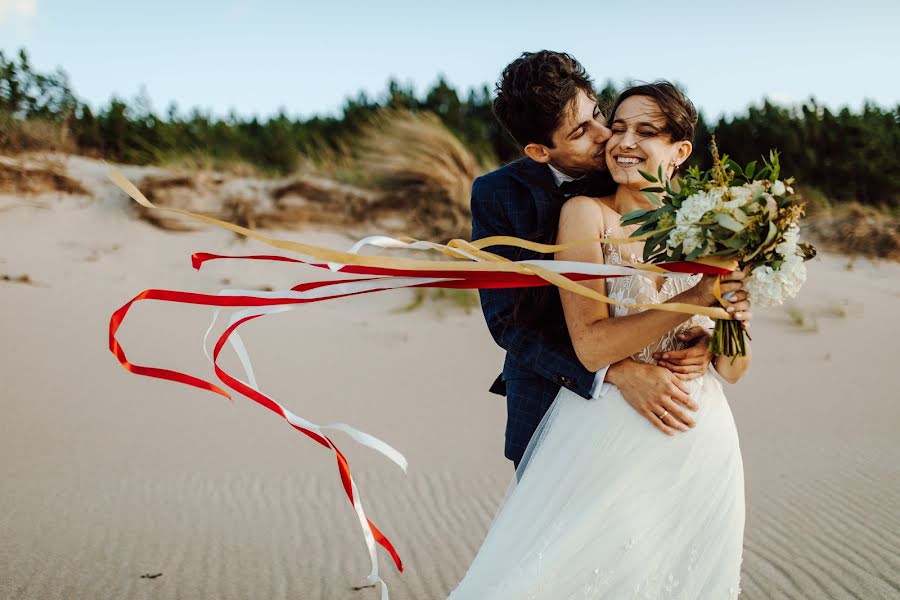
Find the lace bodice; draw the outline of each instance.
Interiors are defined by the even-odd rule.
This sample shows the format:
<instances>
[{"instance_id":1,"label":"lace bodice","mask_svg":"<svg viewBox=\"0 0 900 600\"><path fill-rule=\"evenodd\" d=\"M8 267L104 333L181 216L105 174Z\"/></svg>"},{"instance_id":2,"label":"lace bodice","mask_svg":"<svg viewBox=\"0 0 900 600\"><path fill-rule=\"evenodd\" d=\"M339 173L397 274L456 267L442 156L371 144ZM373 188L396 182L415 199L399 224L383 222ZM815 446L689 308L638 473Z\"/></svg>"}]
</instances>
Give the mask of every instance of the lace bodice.
<instances>
[{"instance_id":1,"label":"lace bodice","mask_svg":"<svg viewBox=\"0 0 900 600\"><path fill-rule=\"evenodd\" d=\"M663 278L649 273L647 277L640 275L611 278L606 280L607 295L613 300L625 303L625 306L611 305L610 310L611 317L619 317L640 312L646 309L630 307L628 305L664 302L696 285L702 276L698 274ZM713 327L713 321L707 317L698 315L691 318L667 333L660 339L642 349L631 357L642 363L656 363L652 356L656 352L682 348L676 337L679 332L694 326ZM639 255L642 251L642 242L623 245L602 244L605 260L608 264L625 265L642 262ZM603 237L627 237L631 232L607 227Z\"/></svg>"}]
</instances>

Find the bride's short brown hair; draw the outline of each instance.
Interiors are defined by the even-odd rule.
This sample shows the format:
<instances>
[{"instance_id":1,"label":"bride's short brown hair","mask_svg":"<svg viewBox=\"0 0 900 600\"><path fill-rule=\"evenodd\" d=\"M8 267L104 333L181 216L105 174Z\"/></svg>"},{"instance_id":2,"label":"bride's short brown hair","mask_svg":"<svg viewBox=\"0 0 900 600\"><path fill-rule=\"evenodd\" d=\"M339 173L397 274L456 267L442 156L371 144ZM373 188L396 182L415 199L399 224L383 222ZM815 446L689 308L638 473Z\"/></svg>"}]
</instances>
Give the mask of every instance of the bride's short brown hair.
<instances>
[{"instance_id":1,"label":"bride's short brown hair","mask_svg":"<svg viewBox=\"0 0 900 600\"><path fill-rule=\"evenodd\" d=\"M566 109L570 108L580 90L591 96L595 95L592 82L582 65L569 54L545 50L536 52L526 52L506 67L495 87L496 97L493 103L494 114L500 123L523 148L531 142L553 147L551 135L562 124Z\"/></svg>"},{"instance_id":2,"label":"bride's short brown hair","mask_svg":"<svg viewBox=\"0 0 900 600\"><path fill-rule=\"evenodd\" d=\"M628 87L619 94L610 113L610 123L614 121L616 111L625 99L635 96L642 96L652 98L657 104L666 122L666 132L670 137L672 141L692 141L698 119L698 113L692 101L671 82L664 80L658 80L652 83L645 83Z\"/></svg>"}]
</instances>

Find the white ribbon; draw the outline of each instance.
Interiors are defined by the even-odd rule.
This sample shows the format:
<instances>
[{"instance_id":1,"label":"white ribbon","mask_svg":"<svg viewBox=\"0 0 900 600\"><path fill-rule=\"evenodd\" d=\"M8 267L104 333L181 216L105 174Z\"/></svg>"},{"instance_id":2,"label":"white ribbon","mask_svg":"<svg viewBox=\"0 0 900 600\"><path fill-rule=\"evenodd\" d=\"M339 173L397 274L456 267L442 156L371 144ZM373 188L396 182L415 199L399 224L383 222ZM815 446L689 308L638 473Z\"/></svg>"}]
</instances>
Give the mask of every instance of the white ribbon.
<instances>
[{"instance_id":1,"label":"white ribbon","mask_svg":"<svg viewBox=\"0 0 900 600\"><path fill-rule=\"evenodd\" d=\"M415 284L430 283L450 280L435 278L383 277L334 284L303 291L290 290L273 292L255 290L229 289L220 290L218 295L269 298L312 299L377 290L405 288ZM343 432L355 441L384 455L406 472L409 462L400 452L382 440L345 423L336 423L317 425L295 414L267 395L274 402L280 407L289 423L326 436L322 432L326 430ZM379 576L376 542L370 528L355 481L350 475L350 485L353 497L352 503L360 524L370 556L371 571L366 580L366 586L382 585L382 600L389 600L388 588ZM261 393L248 352L241 338L235 330L229 337L229 341L239 360L246 376L246 381L238 379L244 384ZM291 311L299 308L302 304L243 308L232 313L227 324L226 329L245 318ZM216 309L203 339L203 351L210 363L214 364L213 357L208 349L207 342L222 309Z\"/></svg>"},{"instance_id":2,"label":"white ribbon","mask_svg":"<svg viewBox=\"0 0 900 600\"><path fill-rule=\"evenodd\" d=\"M406 288L411 286L453 280L453 278L374 277L350 282L330 284L303 291L286 290L269 292L256 290L224 289L218 293L222 296L238 296L264 298L306 299L310 300L371 291ZM384 455L406 472L409 463L402 454L384 441L344 423L317 425L300 417L272 399L282 410L288 422L324 436L323 431L341 431L355 441ZM559 273L573 273L609 276L647 275L644 271L627 266L548 260L523 261ZM372 569L366 580L366 586L382 585L382 600L389 600L388 588L379 576L376 543L366 517L356 484L351 475L352 504L356 513L368 548ZM413 250L442 250L448 247L428 242L405 242L385 236L370 236L354 244L348 252L356 254L366 246ZM242 383L261 393L247 349L237 332L232 332L229 341L240 362L246 377ZM299 308L303 304L288 304L272 306L243 308L232 313L225 329L245 318L291 311ZM207 347L207 342L222 309L215 309L203 340L203 351L210 363L214 361ZM452 251L474 261L483 260L455 247ZM334 271L341 271L345 265L337 263L327 263L328 268ZM674 273L661 273L665 276L681 277L690 275Z\"/></svg>"}]
</instances>

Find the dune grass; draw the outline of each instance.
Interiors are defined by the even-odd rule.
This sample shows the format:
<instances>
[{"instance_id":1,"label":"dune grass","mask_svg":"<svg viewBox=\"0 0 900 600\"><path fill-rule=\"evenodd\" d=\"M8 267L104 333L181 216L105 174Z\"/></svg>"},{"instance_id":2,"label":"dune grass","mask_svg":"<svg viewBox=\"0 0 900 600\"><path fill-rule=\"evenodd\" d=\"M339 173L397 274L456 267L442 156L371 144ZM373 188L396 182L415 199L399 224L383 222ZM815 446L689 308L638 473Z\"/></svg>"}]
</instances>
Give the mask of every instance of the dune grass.
<instances>
[{"instance_id":1,"label":"dune grass","mask_svg":"<svg viewBox=\"0 0 900 600\"><path fill-rule=\"evenodd\" d=\"M357 166L371 177L373 182L384 194L377 207L403 211L416 232L443 241L450 238L470 236L470 198L472 182L484 170L464 144L431 113L390 110L380 112L363 131Z\"/></svg>"}]
</instances>

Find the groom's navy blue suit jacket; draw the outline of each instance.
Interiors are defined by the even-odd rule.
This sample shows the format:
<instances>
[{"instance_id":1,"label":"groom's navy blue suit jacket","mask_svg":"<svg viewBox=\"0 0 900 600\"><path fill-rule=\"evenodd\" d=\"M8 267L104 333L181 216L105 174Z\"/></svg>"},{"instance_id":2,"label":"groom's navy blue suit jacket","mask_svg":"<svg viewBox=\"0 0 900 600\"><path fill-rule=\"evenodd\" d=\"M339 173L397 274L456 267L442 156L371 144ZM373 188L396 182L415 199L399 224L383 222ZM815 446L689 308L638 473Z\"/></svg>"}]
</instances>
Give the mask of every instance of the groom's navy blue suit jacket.
<instances>
[{"instance_id":1,"label":"groom's navy blue suit jacket","mask_svg":"<svg viewBox=\"0 0 900 600\"><path fill-rule=\"evenodd\" d=\"M595 374L587 370L577 358L568 335L557 290L552 290L551 300L533 323L525 323L513 316L516 306L528 289L486 289L480 291L482 309L493 339L507 351L502 373L490 390L506 396L508 415L504 455L518 465L532 435L562 386L586 398L590 398ZM476 179L473 185L471 203L473 240L498 235L513 236L550 245L555 239L563 197L558 190L549 166L524 158ZM497 246L486 249L512 260L549 259L553 257L522 249Z\"/></svg>"}]
</instances>

